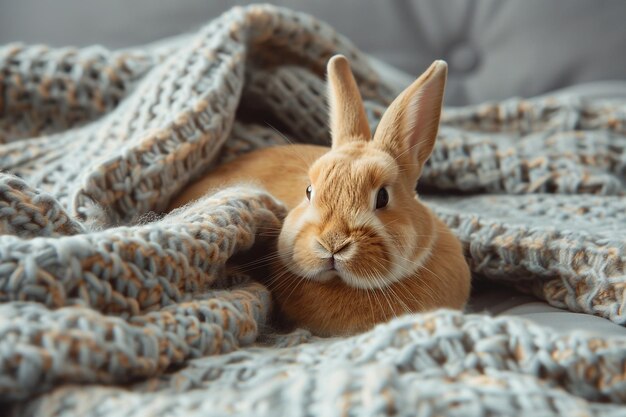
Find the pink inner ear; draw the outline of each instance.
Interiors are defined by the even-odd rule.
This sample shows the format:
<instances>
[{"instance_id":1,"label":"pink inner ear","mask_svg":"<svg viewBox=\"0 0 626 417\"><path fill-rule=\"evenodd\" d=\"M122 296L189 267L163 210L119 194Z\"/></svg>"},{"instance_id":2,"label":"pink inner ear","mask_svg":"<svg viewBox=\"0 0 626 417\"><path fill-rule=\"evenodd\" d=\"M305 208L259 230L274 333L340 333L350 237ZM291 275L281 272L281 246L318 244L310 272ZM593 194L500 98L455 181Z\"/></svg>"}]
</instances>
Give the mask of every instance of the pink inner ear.
<instances>
[{"instance_id":1,"label":"pink inner ear","mask_svg":"<svg viewBox=\"0 0 626 417\"><path fill-rule=\"evenodd\" d=\"M400 163L406 167L415 166L410 174L416 178L420 175L423 164L431 154L436 139L439 123L447 70L447 65L442 61L435 61L424 74L423 74L397 97L384 114L378 128L374 139Z\"/></svg>"},{"instance_id":2,"label":"pink inner ear","mask_svg":"<svg viewBox=\"0 0 626 417\"><path fill-rule=\"evenodd\" d=\"M414 150L407 152L413 155L414 159L419 165L423 165L431 154L435 144L439 125L442 97L437 97L437 91L428 92L426 89L420 89L412 98L408 107L406 115L407 120L405 130L407 147Z\"/></svg>"},{"instance_id":3,"label":"pink inner ear","mask_svg":"<svg viewBox=\"0 0 626 417\"><path fill-rule=\"evenodd\" d=\"M417 163L421 168L432 152L437 136L439 125L445 85L446 67L444 63L441 68L432 68L438 64L434 63L425 74L426 78L423 82L418 84L414 90L409 87L404 109L401 119L405 143L404 147L412 157L411 163Z\"/></svg>"}]
</instances>

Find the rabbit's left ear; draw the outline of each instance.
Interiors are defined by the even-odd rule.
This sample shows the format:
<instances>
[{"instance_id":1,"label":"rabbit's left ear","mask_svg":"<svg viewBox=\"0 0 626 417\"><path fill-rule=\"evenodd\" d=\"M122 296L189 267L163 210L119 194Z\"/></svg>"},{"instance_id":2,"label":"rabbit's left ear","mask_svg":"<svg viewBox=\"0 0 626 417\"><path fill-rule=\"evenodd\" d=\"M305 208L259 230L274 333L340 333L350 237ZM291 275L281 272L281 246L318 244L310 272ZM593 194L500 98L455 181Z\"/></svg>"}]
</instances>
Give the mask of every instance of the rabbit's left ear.
<instances>
[{"instance_id":1,"label":"rabbit's left ear","mask_svg":"<svg viewBox=\"0 0 626 417\"><path fill-rule=\"evenodd\" d=\"M371 139L371 133L360 93L350 67L348 60L343 55L336 55L330 59L327 66L328 80L328 95L330 107L330 124L333 148L347 142L363 140L368 141Z\"/></svg>"},{"instance_id":2,"label":"rabbit's left ear","mask_svg":"<svg viewBox=\"0 0 626 417\"><path fill-rule=\"evenodd\" d=\"M447 64L440 60L434 62L425 72L396 98L385 112L375 132L374 139L383 149L394 157L411 175L411 179L416 181L420 176L424 164L431 154L437 137L447 74Z\"/></svg>"}]
</instances>

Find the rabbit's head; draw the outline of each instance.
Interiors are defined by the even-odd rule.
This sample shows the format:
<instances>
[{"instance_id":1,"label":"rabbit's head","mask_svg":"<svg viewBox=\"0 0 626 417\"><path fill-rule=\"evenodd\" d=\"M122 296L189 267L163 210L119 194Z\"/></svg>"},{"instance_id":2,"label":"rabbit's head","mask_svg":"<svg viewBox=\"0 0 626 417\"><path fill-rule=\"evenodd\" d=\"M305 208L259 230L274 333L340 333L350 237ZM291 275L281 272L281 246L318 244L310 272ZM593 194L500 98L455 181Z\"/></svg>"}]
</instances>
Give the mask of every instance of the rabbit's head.
<instances>
[{"instance_id":1,"label":"rabbit's head","mask_svg":"<svg viewBox=\"0 0 626 417\"><path fill-rule=\"evenodd\" d=\"M431 154L437 135L448 66L442 61L436 61L411 85L396 98L384 114L372 138L361 97L347 59L342 56L335 56L328 62L328 76L332 149L312 165L309 171L310 184L302 191L302 202L291 211L285 220L279 239L279 254L284 265L296 275L316 281L324 281L339 277L347 286L370 289L383 288L414 273L429 255L432 242L436 239L432 213L418 201L415 189L424 164Z\"/></svg>"}]
</instances>

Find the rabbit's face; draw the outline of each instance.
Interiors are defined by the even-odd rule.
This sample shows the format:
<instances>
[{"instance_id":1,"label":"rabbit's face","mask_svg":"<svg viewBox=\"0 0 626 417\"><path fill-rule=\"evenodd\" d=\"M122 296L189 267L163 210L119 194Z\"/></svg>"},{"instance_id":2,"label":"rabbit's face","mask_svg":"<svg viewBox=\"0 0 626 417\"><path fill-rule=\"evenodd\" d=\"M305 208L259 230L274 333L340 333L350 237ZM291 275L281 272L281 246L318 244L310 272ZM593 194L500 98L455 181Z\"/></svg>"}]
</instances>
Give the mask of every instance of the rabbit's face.
<instances>
[{"instance_id":1,"label":"rabbit's face","mask_svg":"<svg viewBox=\"0 0 626 417\"><path fill-rule=\"evenodd\" d=\"M391 155L378 147L376 142L350 141L342 146L335 148L315 162L309 172L310 185L302 190L303 202L291 211L285 220L279 240L279 252L283 264L294 274L310 279L322 281L338 278L353 287L368 289L383 288L414 272L426 258L432 237L431 216L419 216L420 208L415 196L414 187L406 181L403 170Z\"/></svg>"}]
</instances>

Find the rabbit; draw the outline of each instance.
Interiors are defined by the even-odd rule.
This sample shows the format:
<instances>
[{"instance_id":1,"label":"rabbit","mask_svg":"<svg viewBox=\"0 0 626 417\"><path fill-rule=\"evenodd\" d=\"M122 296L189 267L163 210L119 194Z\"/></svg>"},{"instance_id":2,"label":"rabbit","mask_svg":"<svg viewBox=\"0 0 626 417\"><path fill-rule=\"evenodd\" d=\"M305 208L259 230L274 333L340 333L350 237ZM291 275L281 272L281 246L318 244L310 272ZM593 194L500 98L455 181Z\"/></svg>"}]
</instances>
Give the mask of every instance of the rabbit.
<instances>
[{"instance_id":1,"label":"rabbit","mask_svg":"<svg viewBox=\"0 0 626 417\"><path fill-rule=\"evenodd\" d=\"M443 61L436 61L394 100L384 114L372 138L361 96L347 59L340 54L329 59L327 67L332 147L292 144L261 149L244 155L210 172L182 192L170 205L170 209L182 206L216 189L241 183L258 184L287 206L288 212L277 240L277 260L271 264L272 279L268 283L280 318L291 325L307 329L319 336L349 335L365 331L398 315L442 308L463 309L469 297L471 276L460 242L446 225L417 197L416 186L425 163L433 149L437 137L448 65Z\"/></svg>"}]
</instances>

